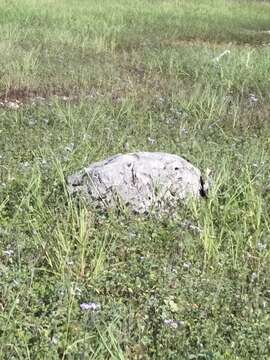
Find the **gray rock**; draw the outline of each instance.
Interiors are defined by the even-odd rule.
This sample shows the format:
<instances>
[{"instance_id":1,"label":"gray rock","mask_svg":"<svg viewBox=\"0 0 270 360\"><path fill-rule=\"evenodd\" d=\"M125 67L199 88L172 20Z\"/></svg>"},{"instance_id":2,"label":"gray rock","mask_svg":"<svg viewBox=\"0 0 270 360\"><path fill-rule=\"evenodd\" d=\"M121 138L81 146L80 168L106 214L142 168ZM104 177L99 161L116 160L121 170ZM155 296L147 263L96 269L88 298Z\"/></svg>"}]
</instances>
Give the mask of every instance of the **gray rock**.
<instances>
[{"instance_id":1,"label":"gray rock","mask_svg":"<svg viewBox=\"0 0 270 360\"><path fill-rule=\"evenodd\" d=\"M207 190L201 176L201 172L189 162L182 158L176 155L156 152L136 152L138 153L119 154L102 161L92 164L88 167L68 177L67 182L68 190L70 195L77 194L88 201L105 209L123 205L127 206L137 213L144 213L154 210L165 211L168 209L175 208L182 203L189 197L198 198L206 195Z\"/></svg>"}]
</instances>

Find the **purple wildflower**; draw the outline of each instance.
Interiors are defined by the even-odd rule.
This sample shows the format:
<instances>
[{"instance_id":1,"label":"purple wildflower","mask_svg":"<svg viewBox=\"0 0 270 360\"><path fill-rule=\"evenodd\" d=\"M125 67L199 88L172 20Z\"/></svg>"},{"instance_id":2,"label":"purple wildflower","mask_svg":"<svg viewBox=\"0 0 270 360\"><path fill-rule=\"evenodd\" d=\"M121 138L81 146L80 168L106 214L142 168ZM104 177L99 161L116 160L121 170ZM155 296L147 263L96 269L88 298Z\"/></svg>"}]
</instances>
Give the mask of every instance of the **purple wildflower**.
<instances>
[{"instance_id":1,"label":"purple wildflower","mask_svg":"<svg viewBox=\"0 0 270 360\"><path fill-rule=\"evenodd\" d=\"M164 322L165 325L175 330L179 328L180 327L182 327L186 324L184 323L186 322L177 320L169 319L165 319Z\"/></svg>"},{"instance_id":2,"label":"purple wildflower","mask_svg":"<svg viewBox=\"0 0 270 360\"><path fill-rule=\"evenodd\" d=\"M178 328L178 322L174 320L170 319L165 319L164 322L164 324L171 328L176 329Z\"/></svg>"},{"instance_id":3,"label":"purple wildflower","mask_svg":"<svg viewBox=\"0 0 270 360\"><path fill-rule=\"evenodd\" d=\"M100 309L100 305L93 302L89 303L84 303L80 304L80 306L81 310L86 311L96 311Z\"/></svg>"}]
</instances>

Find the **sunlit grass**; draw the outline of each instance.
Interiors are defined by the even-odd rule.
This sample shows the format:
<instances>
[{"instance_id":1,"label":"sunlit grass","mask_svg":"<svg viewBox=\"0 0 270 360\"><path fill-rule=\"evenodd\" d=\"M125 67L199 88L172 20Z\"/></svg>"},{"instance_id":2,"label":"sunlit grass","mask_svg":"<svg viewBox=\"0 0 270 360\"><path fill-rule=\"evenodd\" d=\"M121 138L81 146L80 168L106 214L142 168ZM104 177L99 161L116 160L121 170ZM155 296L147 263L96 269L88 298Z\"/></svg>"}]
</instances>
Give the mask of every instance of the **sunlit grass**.
<instances>
[{"instance_id":1,"label":"sunlit grass","mask_svg":"<svg viewBox=\"0 0 270 360\"><path fill-rule=\"evenodd\" d=\"M269 89L270 85L269 42L270 7L267 1L101 1L0 1L0 96L0 359L7 359L244 359L268 359L270 351L269 336L269 233L270 229L269 208ZM209 197L198 202L192 200L169 216L134 216L126 208L104 214L82 202L76 202L69 198L65 183L66 176L92 162L117 153L138 150L171 152L187 158L205 174L211 172ZM97 310L82 310L81 303L97 303ZM8 101L20 103L16 110L7 106Z\"/></svg>"}]
</instances>

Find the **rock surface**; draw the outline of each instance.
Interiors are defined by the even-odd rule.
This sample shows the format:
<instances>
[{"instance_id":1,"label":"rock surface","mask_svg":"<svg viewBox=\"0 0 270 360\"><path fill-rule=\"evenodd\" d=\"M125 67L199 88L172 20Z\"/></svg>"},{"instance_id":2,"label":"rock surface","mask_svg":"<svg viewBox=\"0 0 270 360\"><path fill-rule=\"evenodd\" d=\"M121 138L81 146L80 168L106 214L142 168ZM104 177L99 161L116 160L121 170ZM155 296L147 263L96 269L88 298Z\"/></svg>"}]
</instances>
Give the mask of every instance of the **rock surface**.
<instances>
[{"instance_id":1,"label":"rock surface","mask_svg":"<svg viewBox=\"0 0 270 360\"><path fill-rule=\"evenodd\" d=\"M200 171L190 163L184 159L176 155L164 153L152 152L136 152L138 153L119 154L102 161L92 164L88 167L68 177L67 180L68 190L71 195L76 194L84 198L88 201L105 209L107 208L125 205L129 207L137 213L146 213L153 209L161 211L178 206L188 197L193 197L198 198L206 195L206 187L202 180Z\"/></svg>"}]
</instances>

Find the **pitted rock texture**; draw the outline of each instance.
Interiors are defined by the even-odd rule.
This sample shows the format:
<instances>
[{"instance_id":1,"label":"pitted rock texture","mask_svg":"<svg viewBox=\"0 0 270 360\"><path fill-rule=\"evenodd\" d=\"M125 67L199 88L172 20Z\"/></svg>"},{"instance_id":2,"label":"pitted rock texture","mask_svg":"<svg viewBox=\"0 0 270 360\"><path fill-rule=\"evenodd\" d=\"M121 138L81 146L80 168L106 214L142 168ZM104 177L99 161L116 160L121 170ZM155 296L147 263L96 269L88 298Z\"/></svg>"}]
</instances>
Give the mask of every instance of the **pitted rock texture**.
<instances>
[{"instance_id":1,"label":"pitted rock texture","mask_svg":"<svg viewBox=\"0 0 270 360\"><path fill-rule=\"evenodd\" d=\"M67 178L68 191L72 195L76 194L82 197L88 201L105 209L124 205L129 207L137 213L146 213L152 210L157 210L162 211L176 207L182 204L184 200L190 197L198 198L206 195L206 188L202 180L200 171L190 163L184 159L176 155L156 152L135 152L137 153L119 154L102 161L95 163L72 175Z\"/></svg>"}]
</instances>

